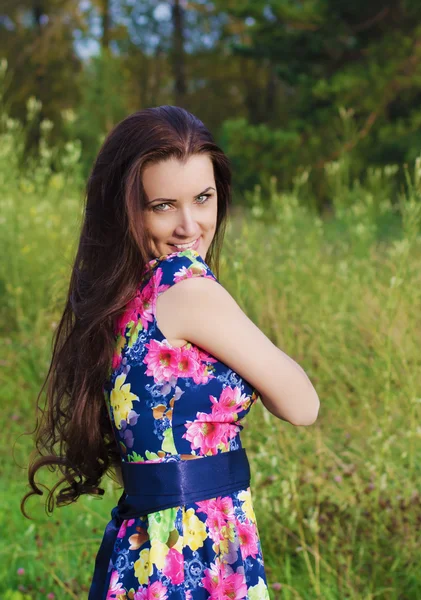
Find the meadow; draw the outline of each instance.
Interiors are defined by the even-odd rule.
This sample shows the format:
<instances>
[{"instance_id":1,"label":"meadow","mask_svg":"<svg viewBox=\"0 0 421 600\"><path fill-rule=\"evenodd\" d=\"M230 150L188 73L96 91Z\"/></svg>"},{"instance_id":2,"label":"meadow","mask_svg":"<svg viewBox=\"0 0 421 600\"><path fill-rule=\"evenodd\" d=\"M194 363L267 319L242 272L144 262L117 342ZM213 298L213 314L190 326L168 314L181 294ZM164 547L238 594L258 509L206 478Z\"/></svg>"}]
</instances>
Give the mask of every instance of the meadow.
<instances>
[{"instance_id":1,"label":"meadow","mask_svg":"<svg viewBox=\"0 0 421 600\"><path fill-rule=\"evenodd\" d=\"M272 600L328 600L415 599L421 597L420 557L421 553L421 353L421 158L406 167L406 184L398 194L392 192L397 165L371 170L365 182L348 181L346 157L326 166L335 210L321 218L301 201L308 192L306 174L297 179L293 191L278 191L275 179L269 199L257 188L252 191L252 208L232 212L223 249L220 280L246 312L271 340L303 367L318 392L321 404L318 420L311 427L295 427L274 417L260 404L254 407L242 435L252 467L252 491ZM27 507L34 520L24 519L18 505L27 488L26 468L33 441L27 433L34 429L36 398L49 367L52 335L60 317L81 222L83 206L83 183L79 167L81 148L77 140L69 142L59 170L51 168L55 150L42 138L40 157L22 172L21 163L24 134L19 124L3 113L1 117L0 152L0 270L1 398L1 495L0 596L3 600L86 599L95 556L111 510L122 493L109 478L104 478L104 498L83 497L75 504L55 510L51 517L44 512L45 497L32 497ZM38 476L41 483L50 487L56 475L48 471ZM47 120L42 127L46 133L50 126ZM28 110L37 111L33 100Z\"/></svg>"}]
</instances>

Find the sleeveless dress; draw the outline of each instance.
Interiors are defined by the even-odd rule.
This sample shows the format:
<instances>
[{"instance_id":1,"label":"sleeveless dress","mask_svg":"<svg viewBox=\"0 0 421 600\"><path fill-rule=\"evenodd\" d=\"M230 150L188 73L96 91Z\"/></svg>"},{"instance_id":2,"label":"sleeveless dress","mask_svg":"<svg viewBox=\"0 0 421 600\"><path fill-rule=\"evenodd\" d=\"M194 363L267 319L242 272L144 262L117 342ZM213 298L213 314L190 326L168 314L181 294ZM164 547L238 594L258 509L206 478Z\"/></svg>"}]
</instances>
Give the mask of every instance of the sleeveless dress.
<instances>
[{"instance_id":1,"label":"sleeveless dress","mask_svg":"<svg viewBox=\"0 0 421 600\"><path fill-rule=\"evenodd\" d=\"M147 283L140 283L135 296L116 325L116 344L110 376L104 388L108 412L123 461L135 462L195 460L208 456L241 448L240 432L243 427L242 422L258 398L258 392L228 366L194 344L188 343L180 348L172 347L159 328L155 316L156 298L168 288L189 277L207 277L219 282L197 251L189 249L155 258L148 263L145 270L153 274ZM107 599L126 600L192 600L210 598L214 600L269 600L262 550L249 487L231 494L160 511L124 521L118 533L111 557L111 575Z\"/></svg>"}]
</instances>

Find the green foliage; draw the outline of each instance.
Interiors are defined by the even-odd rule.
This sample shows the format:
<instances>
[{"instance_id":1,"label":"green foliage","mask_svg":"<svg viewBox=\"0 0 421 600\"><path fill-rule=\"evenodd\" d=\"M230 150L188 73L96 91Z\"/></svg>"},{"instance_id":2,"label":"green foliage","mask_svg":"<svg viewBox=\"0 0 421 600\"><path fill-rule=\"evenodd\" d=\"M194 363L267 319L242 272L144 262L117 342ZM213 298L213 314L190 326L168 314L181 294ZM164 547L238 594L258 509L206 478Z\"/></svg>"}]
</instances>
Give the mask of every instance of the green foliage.
<instances>
[{"instance_id":1,"label":"green foliage","mask_svg":"<svg viewBox=\"0 0 421 600\"><path fill-rule=\"evenodd\" d=\"M39 317L35 300L40 301L62 284L63 279L58 279L50 267L59 251L64 259L63 274L67 267L66 260L70 261L72 248L67 246L69 237L73 238L76 234L82 206L81 148L79 140L67 141L63 148L51 147L47 140L53 123L45 119L41 121L41 137L39 141L39 155L25 158L25 148L28 132L34 119L38 118L42 103L31 97L27 104L27 129L16 119L12 119L3 110L0 114L0 191L3 210L0 239L2 256L8 255L9 259L0 262L0 290L3 295L0 311L2 332L8 329L25 331L29 324L37 323ZM0 67L0 101L2 89L1 85L6 67L4 63ZM29 270L24 267L29 258L32 264ZM28 349L36 355L36 347ZM55 210L51 211L51 201L55 206ZM73 195L67 194L70 188Z\"/></svg>"},{"instance_id":2,"label":"green foliage","mask_svg":"<svg viewBox=\"0 0 421 600\"><path fill-rule=\"evenodd\" d=\"M25 594L17 590L6 590L3 594L2 598L4 599L2 600L31 600L31 596L29 594Z\"/></svg>"},{"instance_id":3,"label":"green foliage","mask_svg":"<svg viewBox=\"0 0 421 600\"><path fill-rule=\"evenodd\" d=\"M420 121L418 100L421 92L421 48L418 41L420 33L421 5L402 1L391 4L385 0L374 3L360 1L352 3L333 0L307 0L301 3L278 0L269 3L249 1L220 3L220 8L225 11L238 23L253 18L240 42L236 36L232 37L233 50L238 56L252 58L265 69L276 73L277 81L274 91L274 107L281 104L285 109L282 117L276 109L250 116L248 121L256 118L277 130L282 128L300 137L302 144L294 144L289 148L288 167L281 178L291 182L300 166L315 168L320 161L329 162L345 152L353 151L352 162L357 176L364 176L368 166L377 166L414 160L420 151L419 125ZM331 131L340 107L353 111L355 130L352 135L335 138ZM259 161L260 146L256 144L255 161ZM271 173L281 179L274 168ZM322 186L317 193L323 196Z\"/></svg>"},{"instance_id":4,"label":"green foliage","mask_svg":"<svg viewBox=\"0 0 421 600\"><path fill-rule=\"evenodd\" d=\"M126 99L130 76L120 56L113 56L110 52L105 52L99 56L93 57L80 76L78 83L81 89L81 99L72 129L72 137L80 140L83 148L83 173L85 177L89 174L90 169L105 135L113 126L127 115Z\"/></svg>"},{"instance_id":5,"label":"green foliage","mask_svg":"<svg viewBox=\"0 0 421 600\"><path fill-rule=\"evenodd\" d=\"M70 3L63 9L56 0L44 0L41 5L27 3L25 11L9 1L0 24L0 55L9 59L8 82L4 100L10 108L9 115L24 124L28 97L36 97L42 105L26 136L24 157L39 153L40 122L53 123L47 139L59 154L75 138L81 141L81 170L86 178L102 140L117 122L128 114L145 107L178 102L202 119L232 156L235 169L236 193L239 200L258 183L265 192L270 188L270 178L275 176L282 189L292 189L295 177L303 171L310 171L310 186L318 207L331 203L323 166L349 154L353 177L364 179L368 168L415 161L421 150L421 92L421 5L414 0L347 1L343 0L241 0L192 0L182 12L184 24L179 36L182 43L180 58L175 60L172 16L169 4L147 0L85 3L79 10L79 3ZM99 45L99 55L82 60L72 45L74 38ZM337 119L340 109L352 115L347 128ZM175 95L174 81L181 78L186 91L181 97Z\"/></svg>"},{"instance_id":6,"label":"green foliage","mask_svg":"<svg viewBox=\"0 0 421 600\"><path fill-rule=\"evenodd\" d=\"M234 186L238 186L242 190L252 189L256 184L260 184L265 192L269 190L271 177L276 175L282 183L287 183L285 175L291 168L290 155L299 144L299 137L296 132L279 129L272 129L264 124L252 125L243 119L228 120L223 123L221 134L221 143L232 164L234 172Z\"/></svg>"}]
</instances>

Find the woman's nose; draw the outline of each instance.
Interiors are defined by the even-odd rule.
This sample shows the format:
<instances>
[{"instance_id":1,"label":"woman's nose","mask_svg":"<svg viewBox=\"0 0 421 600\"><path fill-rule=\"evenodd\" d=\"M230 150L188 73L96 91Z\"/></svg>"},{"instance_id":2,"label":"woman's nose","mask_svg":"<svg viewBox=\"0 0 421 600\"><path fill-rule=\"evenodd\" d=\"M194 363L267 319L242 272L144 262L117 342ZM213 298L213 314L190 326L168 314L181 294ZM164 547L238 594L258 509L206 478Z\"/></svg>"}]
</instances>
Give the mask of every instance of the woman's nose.
<instances>
[{"instance_id":1,"label":"woman's nose","mask_svg":"<svg viewBox=\"0 0 421 600\"><path fill-rule=\"evenodd\" d=\"M193 237L200 229L200 228L194 216L190 210L180 212L179 220L177 224L176 231L177 234L186 236L187 237Z\"/></svg>"}]
</instances>

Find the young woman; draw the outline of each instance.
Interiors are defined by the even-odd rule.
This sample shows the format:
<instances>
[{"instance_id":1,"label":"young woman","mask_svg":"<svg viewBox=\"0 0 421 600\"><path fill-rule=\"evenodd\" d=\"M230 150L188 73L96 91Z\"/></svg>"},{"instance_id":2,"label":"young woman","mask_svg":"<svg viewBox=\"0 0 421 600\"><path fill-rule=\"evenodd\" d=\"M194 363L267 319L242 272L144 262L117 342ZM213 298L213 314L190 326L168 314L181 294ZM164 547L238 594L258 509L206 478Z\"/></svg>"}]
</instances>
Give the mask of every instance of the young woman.
<instances>
[{"instance_id":1,"label":"young woman","mask_svg":"<svg viewBox=\"0 0 421 600\"><path fill-rule=\"evenodd\" d=\"M276 417L297 425L311 425L317 417L320 399L302 368L272 343L244 313L218 280L218 262L231 195L229 162L201 121L180 107L164 106L144 110L128 116L111 131L101 148L88 181L84 221L63 317L56 331L53 356L49 372L48 407L35 441L42 456L29 467L29 479L32 489L22 500L22 509L28 496L41 492L33 478L42 465L58 465L63 477L49 493L48 504L52 512L56 489L58 506L76 501L82 494L104 494L99 486L103 475L114 470L124 490L106 529L96 559L89 600L127 599L269 598L261 545L250 492L250 467L240 439L243 420L258 400Z\"/></svg>"}]
</instances>

